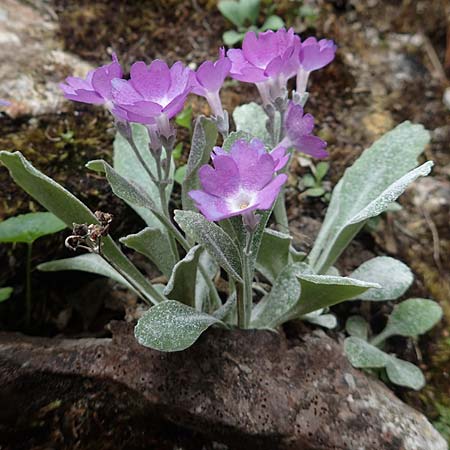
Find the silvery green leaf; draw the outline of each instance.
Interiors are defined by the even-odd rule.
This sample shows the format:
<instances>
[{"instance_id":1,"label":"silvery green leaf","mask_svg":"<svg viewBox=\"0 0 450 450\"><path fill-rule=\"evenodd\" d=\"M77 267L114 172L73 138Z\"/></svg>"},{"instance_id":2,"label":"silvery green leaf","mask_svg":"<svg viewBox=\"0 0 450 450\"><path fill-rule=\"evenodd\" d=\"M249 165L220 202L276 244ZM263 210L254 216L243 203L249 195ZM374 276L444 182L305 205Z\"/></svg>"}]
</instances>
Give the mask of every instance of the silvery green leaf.
<instances>
[{"instance_id":1,"label":"silvery green leaf","mask_svg":"<svg viewBox=\"0 0 450 450\"><path fill-rule=\"evenodd\" d=\"M261 244L266 227L273 210L275 203L270 210L259 211L258 216L259 214L259 223L257 227L252 236L251 249L250 264L250 268L252 272L256 265L257 257L259 253Z\"/></svg>"},{"instance_id":2,"label":"silvery green leaf","mask_svg":"<svg viewBox=\"0 0 450 450\"><path fill-rule=\"evenodd\" d=\"M269 294L266 296L253 308L251 322L251 327L256 328L274 328L286 321L286 317L297 303L301 292L301 287L298 279L299 269L297 264L292 264L283 269L275 281Z\"/></svg>"},{"instance_id":3,"label":"silvery green leaf","mask_svg":"<svg viewBox=\"0 0 450 450\"><path fill-rule=\"evenodd\" d=\"M86 167L93 170L104 172L114 194L135 209L137 208L146 209L154 213L154 212L161 213L161 207L154 202L154 198L158 198L160 197L150 197L141 185L136 184L134 181L130 181L121 175L105 161L101 160L95 160L87 163Z\"/></svg>"},{"instance_id":4,"label":"silvery green leaf","mask_svg":"<svg viewBox=\"0 0 450 450\"><path fill-rule=\"evenodd\" d=\"M170 277L173 268L176 263L177 262L168 238L167 233L158 228L146 227L137 234L133 234L120 238L120 242L126 246L142 254L151 260L162 273L168 277Z\"/></svg>"},{"instance_id":5,"label":"silvery green leaf","mask_svg":"<svg viewBox=\"0 0 450 450\"><path fill-rule=\"evenodd\" d=\"M247 133L251 136L259 139L266 143L270 143L270 137L266 127L267 116L262 107L256 103L253 102L236 107L233 113L233 118L236 125L236 131L243 131Z\"/></svg>"},{"instance_id":6,"label":"silvery green leaf","mask_svg":"<svg viewBox=\"0 0 450 450\"><path fill-rule=\"evenodd\" d=\"M319 314L317 315L313 313L310 313L299 318L307 322L329 329L334 329L337 325L337 317L333 314Z\"/></svg>"},{"instance_id":7,"label":"silvery green leaf","mask_svg":"<svg viewBox=\"0 0 450 450\"><path fill-rule=\"evenodd\" d=\"M347 357L352 365L357 368L378 368L385 367L388 360L389 360L390 356L381 350L362 339L355 336L352 336L345 339L344 344L344 350Z\"/></svg>"},{"instance_id":8,"label":"silvery green leaf","mask_svg":"<svg viewBox=\"0 0 450 450\"><path fill-rule=\"evenodd\" d=\"M205 313L199 312L193 308L173 300L169 300L152 307L139 319L135 329L135 336L139 344L159 351L168 352L181 351L191 346L207 328L214 324L221 324L222 322L214 317Z\"/></svg>"},{"instance_id":9,"label":"silvery green leaf","mask_svg":"<svg viewBox=\"0 0 450 450\"><path fill-rule=\"evenodd\" d=\"M222 36L222 37L224 44L230 47L243 40L245 33L238 32L234 30L229 30L225 32L224 32Z\"/></svg>"},{"instance_id":10,"label":"silvery green leaf","mask_svg":"<svg viewBox=\"0 0 450 450\"><path fill-rule=\"evenodd\" d=\"M431 169L432 162L428 162L416 169L412 170L417 164L417 158L429 141L429 134L422 126L404 122L375 142L369 149L365 150L358 160L349 168L345 172L343 177L334 189L328 210L323 224L310 256L310 261L317 272L324 273L334 262L364 224L367 219L381 213L405 190L406 186L418 177L427 175Z\"/></svg>"},{"instance_id":11,"label":"silvery green leaf","mask_svg":"<svg viewBox=\"0 0 450 450\"><path fill-rule=\"evenodd\" d=\"M351 277L359 280L375 282L381 285L381 289L371 289L356 297L357 299L374 301L395 300L404 294L412 284L414 277L409 267L400 261L390 257L384 256L371 259L365 262L352 273Z\"/></svg>"},{"instance_id":12,"label":"silvery green leaf","mask_svg":"<svg viewBox=\"0 0 450 450\"><path fill-rule=\"evenodd\" d=\"M425 385L425 378L419 367L409 362L390 356L386 363L386 372L389 379L394 384L410 388L416 390L422 389Z\"/></svg>"},{"instance_id":13,"label":"silvery green leaf","mask_svg":"<svg viewBox=\"0 0 450 450\"><path fill-rule=\"evenodd\" d=\"M4 288L0 288L0 303L9 299L11 295L13 292L13 288L11 287L2 287Z\"/></svg>"},{"instance_id":14,"label":"silvery green leaf","mask_svg":"<svg viewBox=\"0 0 450 450\"><path fill-rule=\"evenodd\" d=\"M256 269L272 283L273 283L284 267L288 265L289 261L289 251L292 238L288 235L271 229L265 228L256 261Z\"/></svg>"},{"instance_id":15,"label":"silvery green leaf","mask_svg":"<svg viewBox=\"0 0 450 450\"><path fill-rule=\"evenodd\" d=\"M350 336L354 336L367 341L369 334L369 325L363 317L356 315L353 316L350 316L347 320L345 325L346 331Z\"/></svg>"},{"instance_id":16,"label":"silvery green leaf","mask_svg":"<svg viewBox=\"0 0 450 450\"><path fill-rule=\"evenodd\" d=\"M386 208L386 212L397 212L403 209L403 207L397 202L393 202Z\"/></svg>"},{"instance_id":17,"label":"silvery green leaf","mask_svg":"<svg viewBox=\"0 0 450 450\"><path fill-rule=\"evenodd\" d=\"M383 330L383 334L391 335L397 335L414 337L425 333L438 323L441 319L443 314L442 309L439 304L431 300L420 298L411 298L396 305L388 320L385 330Z\"/></svg>"},{"instance_id":18,"label":"silvery green leaf","mask_svg":"<svg viewBox=\"0 0 450 450\"><path fill-rule=\"evenodd\" d=\"M232 293L224 304L212 314L214 317L220 320L224 320L225 321L227 316L235 309L236 305L236 292Z\"/></svg>"},{"instance_id":19,"label":"silvery green leaf","mask_svg":"<svg viewBox=\"0 0 450 450\"><path fill-rule=\"evenodd\" d=\"M41 173L26 160L20 152L11 153L0 151L0 160L8 169L15 182L46 209L54 214L65 223L68 227L72 227L73 223L88 224L98 223L97 219L89 209L72 194L50 178ZM134 281L148 300L155 303L164 299L129 260L123 254L110 236L102 237L102 252L108 260L113 262L123 272Z\"/></svg>"},{"instance_id":20,"label":"silvery green leaf","mask_svg":"<svg viewBox=\"0 0 450 450\"><path fill-rule=\"evenodd\" d=\"M241 272L241 263L239 251L231 239L219 226L212 222L207 221L201 214L191 211L176 210L174 218L183 231L193 237L195 241L203 245L208 252L215 258L219 265L223 267L233 278L242 283Z\"/></svg>"},{"instance_id":21,"label":"silvery green leaf","mask_svg":"<svg viewBox=\"0 0 450 450\"><path fill-rule=\"evenodd\" d=\"M260 6L260 0L222 0L218 2L218 7L223 16L232 22L236 27L240 28L246 25L247 20L252 25L254 25L258 19Z\"/></svg>"},{"instance_id":22,"label":"silvery green leaf","mask_svg":"<svg viewBox=\"0 0 450 450\"><path fill-rule=\"evenodd\" d=\"M200 185L198 177L198 171L201 166L208 163L213 148L216 142L218 133L216 125L209 119L203 116L197 118L193 132L191 148L186 168L186 173L182 185L182 202L184 210L196 210L192 199L187 194L192 190L199 189Z\"/></svg>"},{"instance_id":23,"label":"silvery green leaf","mask_svg":"<svg viewBox=\"0 0 450 450\"><path fill-rule=\"evenodd\" d=\"M327 271L325 275L338 276L340 276L340 272L339 271L335 266L331 266ZM354 277L352 276L352 278L356 278Z\"/></svg>"},{"instance_id":24,"label":"silvery green leaf","mask_svg":"<svg viewBox=\"0 0 450 450\"><path fill-rule=\"evenodd\" d=\"M229 134L224 140L223 144L222 145L222 149L229 151L234 143L238 140L242 139L249 142L252 138L250 134L244 131L234 131Z\"/></svg>"},{"instance_id":25,"label":"silvery green leaf","mask_svg":"<svg viewBox=\"0 0 450 450\"><path fill-rule=\"evenodd\" d=\"M121 284L131 290L135 291L135 289L124 279L122 275L109 264L99 255L92 253L86 253L78 256L46 262L38 265L37 269L44 272L51 272L71 270L92 273L104 276L113 280Z\"/></svg>"},{"instance_id":26,"label":"silvery green leaf","mask_svg":"<svg viewBox=\"0 0 450 450\"><path fill-rule=\"evenodd\" d=\"M319 275L303 273L298 275L301 285L302 294L298 303L293 312L294 316L301 316L322 308L331 306L352 298L364 292L370 288L378 288L379 284L362 281L347 277Z\"/></svg>"},{"instance_id":27,"label":"silvery green leaf","mask_svg":"<svg viewBox=\"0 0 450 450\"><path fill-rule=\"evenodd\" d=\"M216 304L209 304L215 299L211 298L209 288L204 278L199 269L196 276L195 303L196 310L209 312L210 311L220 307L222 305ZM205 270L211 281L215 276L220 268L213 258L207 251L203 251L200 256L199 262Z\"/></svg>"},{"instance_id":28,"label":"silvery green leaf","mask_svg":"<svg viewBox=\"0 0 450 450\"><path fill-rule=\"evenodd\" d=\"M166 297L172 300L176 300L189 306L195 307L196 289L196 280L199 258L203 248L199 245L198 245L191 248L183 259L175 264L172 274L164 291Z\"/></svg>"},{"instance_id":29,"label":"silvery green leaf","mask_svg":"<svg viewBox=\"0 0 450 450\"><path fill-rule=\"evenodd\" d=\"M66 224L53 214L48 212L36 212L32 213L24 214L12 217L0 222L0 243L24 243L31 244L40 237L58 232L66 228Z\"/></svg>"},{"instance_id":30,"label":"silvery green leaf","mask_svg":"<svg viewBox=\"0 0 450 450\"><path fill-rule=\"evenodd\" d=\"M139 161L130 145L124 137L119 133L117 133L114 143L113 166L114 170L128 181L141 186L145 193L149 198L153 199L156 205L160 210L160 198L158 188L153 182ZM137 123L131 123L133 139L140 154L152 172L156 175L156 162L149 148L149 137L145 126ZM144 207L129 203L129 204L142 218L149 227L164 229L163 226L151 210ZM166 188L166 198L169 199L172 191L173 184L171 181ZM173 179L174 167L173 161L171 164L170 179ZM163 150L162 158L166 157Z\"/></svg>"},{"instance_id":31,"label":"silvery green leaf","mask_svg":"<svg viewBox=\"0 0 450 450\"><path fill-rule=\"evenodd\" d=\"M265 21L261 28L261 31L274 30L278 30L284 26L284 22L279 16L275 15L270 15Z\"/></svg>"},{"instance_id":32,"label":"silvery green leaf","mask_svg":"<svg viewBox=\"0 0 450 450\"><path fill-rule=\"evenodd\" d=\"M289 251L291 260L295 263L298 262L303 262L307 260L307 254L304 252L296 250L293 246L291 246Z\"/></svg>"}]
</instances>

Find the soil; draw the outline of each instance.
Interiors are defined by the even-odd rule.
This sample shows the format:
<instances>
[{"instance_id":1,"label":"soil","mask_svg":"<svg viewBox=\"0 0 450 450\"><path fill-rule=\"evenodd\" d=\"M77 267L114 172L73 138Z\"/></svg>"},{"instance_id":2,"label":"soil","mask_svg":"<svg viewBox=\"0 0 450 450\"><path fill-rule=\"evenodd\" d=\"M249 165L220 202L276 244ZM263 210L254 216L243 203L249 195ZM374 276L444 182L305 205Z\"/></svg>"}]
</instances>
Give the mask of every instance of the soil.
<instances>
[{"instance_id":1,"label":"soil","mask_svg":"<svg viewBox=\"0 0 450 450\"><path fill-rule=\"evenodd\" d=\"M312 75L311 94L306 109L315 116L318 134L329 142L330 171L326 179L332 187L364 149L383 133L404 120L423 123L433 134L425 157L435 161L431 187L420 183L401 198L402 212L384 214L375 229L365 229L340 259L339 268L346 274L373 255L387 254L405 261L415 272L416 282L407 295L436 299L445 309L445 321L416 343L400 339L393 342L392 350L404 358L419 364L426 374L427 386L418 393L392 387L400 397L435 420L440 421L437 405L450 408L450 334L448 328L450 321L450 216L450 155L450 112L442 100L445 89L449 87L447 34L450 30L450 6L446 0L420 1L402 0L326 1L309 1L318 11L317 19L311 21L297 14L301 2L282 0L275 2L263 1L262 17L271 7L303 36L316 35L333 39L340 45L336 60L329 67ZM65 49L95 65L106 63L114 50L126 67L137 59L163 58L171 63L179 59L194 65L215 57L222 43L221 36L230 26L217 10L215 0L166 0L117 2L53 0L48 4L60 24L59 37ZM111 118L102 109L74 103L68 111L36 117L1 118L0 148L20 150L40 169L61 183L93 209L107 210L115 215L112 235L119 237L142 228L143 224L133 211L114 197L102 178L84 169L86 161L101 158L110 159L114 132ZM0 328L47 336L106 336L105 325L111 320L133 315L137 300L131 295L116 289L111 296L111 285L108 281L83 274L48 274L33 272L34 300L32 328L25 329L23 322L23 281L25 248L0 245L0 285L15 286L14 298L0 305ZM101 433L111 442L123 442L123 433L133 433L139 444L125 448L221 448L200 441L181 430L152 430L134 419L95 410L95 397L106 393L92 393L86 385L86 401L66 411L54 405L36 413L36 422L45 425L24 424L23 433L32 439L33 448L89 448L88 433ZM289 181L288 208L293 235L298 246L306 250L311 247L327 207L326 199L300 196L299 180L309 169L294 163ZM12 183L6 171L0 168L0 190L4 193L0 207L0 219L39 208L37 204ZM342 325L349 314L360 313L370 320L375 329L382 327L392 304L364 305L353 303L334 308ZM36 242L32 264L71 255L63 246L66 231ZM250 86L229 82L223 93L224 105L230 110L239 104L257 99L256 89ZM156 277L155 271L136 256L130 255L150 278ZM194 114L207 111L203 101L191 98ZM178 138L184 142L184 156L189 150L187 130L180 130ZM97 419L102 426L90 425L89 431L67 431L69 427L80 429ZM435 208L431 199L438 194L445 201ZM69 440L58 440L69 435Z\"/></svg>"}]
</instances>

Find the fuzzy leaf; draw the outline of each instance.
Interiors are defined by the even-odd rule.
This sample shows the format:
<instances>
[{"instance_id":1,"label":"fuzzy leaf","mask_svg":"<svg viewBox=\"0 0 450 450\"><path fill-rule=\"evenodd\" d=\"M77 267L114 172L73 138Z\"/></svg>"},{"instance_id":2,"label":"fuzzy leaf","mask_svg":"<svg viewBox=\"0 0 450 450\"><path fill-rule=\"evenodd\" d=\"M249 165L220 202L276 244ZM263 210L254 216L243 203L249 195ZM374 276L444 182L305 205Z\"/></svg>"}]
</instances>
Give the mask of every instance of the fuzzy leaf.
<instances>
[{"instance_id":1,"label":"fuzzy leaf","mask_svg":"<svg viewBox=\"0 0 450 450\"><path fill-rule=\"evenodd\" d=\"M425 378L419 367L409 362L391 356L386 363L386 372L389 379L394 384L410 388L416 390L422 389L425 385Z\"/></svg>"},{"instance_id":2,"label":"fuzzy leaf","mask_svg":"<svg viewBox=\"0 0 450 450\"><path fill-rule=\"evenodd\" d=\"M210 312L222 306L218 304L209 304L213 300L210 296L210 290L200 270L198 270L196 277L195 302L195 306L196 310ZM199 261L202 266L211 280L215 277L219 269L219 267L215 260L207 251L202 251Z\"/></svg>"},{"instance_id":3,"label":"fuzzy leaf","mask_svg":"<svg viewBox=\"0 0 450 450\"><path fill-rule=\"evenodd\" d=\"M204 313L199 312L188 306L173 300L169 300L152 307L139 319L135 329L135 336L140 345L161 351L168 352L181 351L191 346L207 328L214 324L218 324L222 323L219 319Z\"/></svg>"},{"instance_id":4,"label":"fuzzy leaf","mask_svg":"<svg viewBox=\"0 0 450 450\"><path fill-rule=\"evenodd\" d=\"M13 288L11 287L2 287L4 288L0 288L0 303L9 299L11 295L13 292Z\"/></svg>"},{"instance_id":5,"label":"fuzzy leaf","mask_svg":"<svg viewBox=\"0 0 450 450\"><path fill-rule=\"evenodd\" d=\"M267 116L262 107L256 103L253 102L236 107L232 114L236 126L236 130L246 132L251 136L259 139L266 143L270 143L270 137L266 127Z\"/></svg>"},{"instance_id":6,"label":"fuzzy leaf","mask_svg":"<svg viewBox=\"0 0 450 450\"><path fill-rule=\"evenodd\" d=\"M385 366L390 357L381 350L361 339L355 336L352 336L345 339L344 344L344 351L350 362L355 368L380 368Z\"/></svg>"},{"instance_id":7,"label":"fuzzy leaf","mask_svg":"<svg viewBox=\"0 0 450 450\"><path fill-rule=\"evenodd\" d=\"M254 308L252 314L251 326L255 328L274 328L284 322L287 315L297 303L301 292L301 287L298 280L299 268L299 264L293 264L284 268L275 281L269 294L260 301Z\"/></svg>"},{"instance_id":8,"label":"fuzzy leaf","mask_svg":"<svg viewBox=\"0 0 450 450\"><path fill-rule=\"evenodd\" d=\"M244 131L234 131L229 134L224 140L222 147L225 151L230 151L230 150L232 146L237 140L241 140L242 139L248 142L252 139L251 135Z\"/></svg>"},{"instance_id":9,"label":"fuzzy leaf","mask_svg":"<svg viewBox=\"0 0 450 450\"><path fill-rule=\"evenodd\" d=\"M346 277L323 275L319 275L302 273L298 277L301 283L302 294L299 302L294 311L294 316L301 316L322 308L331 306L352 298L364 292L370 288L377 288L379 285Z\"/></svg>"},{"instance_id":10,"label":"fuzzy leaf","mask_svg":"<svg viewBox=\"0 0 450 450\"><path fill-rule=\"evenodd\" d=\"M289 261L289 251L292 238L289 235L270 229L265 228L256 261L256 269L272 283L273 283L284 267L288 265Z\"/></svg>"},{"instance_id":11,"label":"fuzzy leaf","mask_svg":"<svg viewBox=\"0 0 450 450\"><path fill-rule=\"evenodd\" d=\"M16 216L0 222L0 243L24 243L31 244L37 239L43 236L58 232L66 228L66 224L53 214L48 212L35 212Z\"/></svg>"},{"instance_id":12,"label":"fuzzy leaf","mask_svg":"<svg viewBox=\"0 0 450 450\"><path fill-rule=\"evenodd\" d=\"M172 274L166 287L164 293L168 299L176 300L189 306L195 307L196 282L195 282L200 255L202 251L202 247L198 245L191 248L183 259L174 265Z\"/></svg>"},{"instance_id":13,"label":"fuzzy leaf","mask_svg":"<svg viewBox=\"0 0 450 450\"><path fill-rule=\"evenodd\" d=\"M322 314L322 310L319 310L320 314L314 314L317 312L310 313L299 318L307 322L329 329L334 329L337 325L337 317L333 314Z\"/></svg>"},{"instance_id":14,"label":"fuzzy leaf","mask_svg":"<svg viewBox=\"0 0 450 450\"><path fill-rule=\"evenodd\" d=\"M350 336L354 336L367 341L369 333L369 325L363 317L356 315L349 317L346 322L345 327L346 331Z\"/></svg>"},{"instance_id":15,"label":"fuzzy leaf","mask_svg":"<svg viewBox=\"0 0 450 450\"><path fill-rule=\"evenodd\" d=\"M138 185L133 181L128 180L120 174L106 162L102 160L95 160L87 163L86 167L93 170L104 172L114 194L135 209L138 208L143 208L155 213L160 213L161 211L160 206L157 206L153 200L156 197L150 197L145 191L142 186ZM103 166L102 171L100 168Z\"/></svg>"},{"instance_id":16,"label":"fuzzy leaf","mask_svg":"<svg viewBox=\"0 0 450 450\"><path fill-rule=\"evenodd\" d=\"M134 290L132 286L109 264L101 257L99 255L91 253L87 253L78 256L46 262L38 265L37 269L44 272L66 271L70 270L86 272L104 276L109 278L119 283L132 290Z\"/></svg>"},{"instance_id":17,"label":"fuzzy leaf","mask_svg":"<svg viewBox=\"0 0 450 450\"><path fill-rule=\"evenodd\" d=\"M46 209L54 214L70 228L73 223L86 224L98 223L96 217L85 205L69 192L53 180L40 172L27 161L20 152L11 153L0 151L0 160L9 170L15 182ZM102 239L104 255L130 277L141 289L147 299L155 303L162 300L162 296L158 293L146 279L124 255L110 237L106 236Z\"/></svg>"},{"instance_id":18,"label":"fuzzy leaf","mask_svg":"<svg viewBox=\"0 0 450 450\"><path fill-rule=\"evenodd\" d=\"M136 234L132 234L125 237L120 238L120 242L126 246L142 254L151 260L158 268L162 273L168 277L171 275L173 268L177 261L170 244L167 234L160 229L147 227Z\"/></svg>"},{"instance_id":19,"label":"fuzzy leaf","mask_svg":"<svg viewBox=\"0 0 450 450\"><path fill-rule=\"evenodd\" d=\"M394 300L402 296L412 284L414 278L410 268L400 261L390 257L383 256L374 258L365 262L352 273L351 277L356 279L378 283L382 287L379 289L370 289L355 298L357 299L375 301Z\"/></svg>"},{"instance_id":20,"label":"fuzzy leaf","mask_svg":"<svg viewBox=\"0 0 450 450\"><path fill-rule=\"evenodd\" d=\"M391 335L397 335L414 337L425 333L438 323L441 319L443 314L442 309L439 304L431 300L419 298L413 298L402 302L396 306L389 317L385 330L382 332Z\"/></svg>"},{"instance_id":21,"label":"fuzzy leaf","mask_svg":"<svg viewBox=\"0 0 450 450\"><path fill-rule=\"evenodd\" d=\"M241 33L234 30L227 30L229 31L224 32L222 36L225 45L231 47L237 43L242 41L245 35L245 33Z\"/></svg>"},{"instance_id":22,"label":"fuzzy leaf","mask_svg":"<svg viewBox=\"0 0 450 450\"><path fill-rule=\"evenodd\" d=\"M232 293L224 304L212 314L215 317L220 320L225 320L228 315L235 309L236 305L236 299L237 301L236 292Z\"/></svg>"},{"instance_id":23,"label":"fuzzy leaf","mask_svg":"<svg viewBox=\"0 0 450 450\"><path fill-rule=\"evenodd\" d=\"M375 142L369 149L365 150L358 160L349 168L345 172L343 177L334 189L328 210L323 224L310 256L311 264L318 273L326 272L327 268L334 263L344 249L362 227L366 220L383 212L405 189L410 183L420 176L425 176L430 172L433 162L428 162L416 169L412 170L417 164L417 158L429 141L429 134L422 126L404 122Z\"/></svg>"},{"instance_id":24,"label":"fuzzy leaf","mask_svg":"<svg viewBox=\"0 0 450 450\"><path fill-rule=\"evenodd\" d=\"M261 28L261 31L274 30L278 30L284 26L284 21L279 16L275 15L270 15L265 21Z\"/></svg>"},{"instance_id":25,"label":"fuzzy leaf","mask_svg":"<svg viewBox=\"0 0 450 450\"><path fill-rule=\"evenodd\" d=\"M211 152L216 142L218 133L216 125L209 119L203 116L199 116L196 121L192 138L192 142L188 160L184 179L182 185L182 202L184 210L196 210L193 200L187 195L191 190L200 189L200 184L198 177L198 171L202 165L207 164L210 158Z\"/></svg>"},{"instance_id":26,"label":"fuzzy leaf","mask_svg":"<svg viewBox=\"0 0 450 450\"><path fill-rule=\"evenodd\" d=\"M243 27L246 23L248 21L250 25L254 25L258 19L260 4L260 0L221 0L218 4L218 8L224 17L225 17L238 28Z\"/></svg>"},{"instance_id":27,"label":"fuzzy leaf","mask_svg":"<svg viewBox=\"0 0 450 450\"><path fill-rule=\"evenodd\" d=\"M184 232L194 238L196 242L202 244L205 248L229 274L238 281L242 282L241 275L241 263L238 249L229 236L216 224L208 221L200 214L192 211L175 210L175 220Z\"/></svg>"}]
</instances>

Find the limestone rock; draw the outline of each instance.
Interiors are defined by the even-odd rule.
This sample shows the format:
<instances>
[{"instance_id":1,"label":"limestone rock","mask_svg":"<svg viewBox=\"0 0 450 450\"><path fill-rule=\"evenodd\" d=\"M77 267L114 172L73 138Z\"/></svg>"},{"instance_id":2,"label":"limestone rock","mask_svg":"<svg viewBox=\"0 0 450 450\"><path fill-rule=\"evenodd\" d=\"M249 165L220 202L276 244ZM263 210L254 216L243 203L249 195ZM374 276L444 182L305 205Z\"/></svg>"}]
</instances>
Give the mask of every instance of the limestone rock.
<instances>
[{"instance_id":1,"label":"limestone rock","mask_svg":"<svg viewBox=\"0 0 450 450\"><path fill-rule=\"evenodd\" d=\"M67 75L84 76L91 67L76 56L63 51L56 37L58 26L55 20L51 16L51 12L45 9L44 4L40 8L30 6L24 2L16 0L2 0L0 10L0 97L8 100L13 104L5 110L10 116L17 117L23 115L37 115L46 113L57 112L64 108L64 98L57 86Z\"/></svg>"},{"instance_id":2,"label":"limestone rock","mask_svg":"<svg viewBox=\"0 0 450 450\"><path fill-rule=\"evenodd\" d=\"M53 401L53 387L74 383L74 389L64 388L73 395L83 395L78 386L80 380L87 380L100 390L112 385L111 392L131 392L142 399L139 403L143 416L156 416L226 444L229 449L334 450L447 450L447 444L424 416L403 403L380 382L351 367L343 353L342 346L321 332L304 333L298 341L289 341L284 336L266 331L232 331L213 329L203 335L195 345L186 351L177 353L162 353L139 346L134 339L131 327L120 322L112 326L113 339L85 339L79 340L32 338L5 333L0 336L0 403L16 406L5 419L12 424L16 413L23 422L25 411L33 404ZM111 404L120 400L110 397ZM8 409L1 413L8 415Z\"/></svg>"}]
</instances>

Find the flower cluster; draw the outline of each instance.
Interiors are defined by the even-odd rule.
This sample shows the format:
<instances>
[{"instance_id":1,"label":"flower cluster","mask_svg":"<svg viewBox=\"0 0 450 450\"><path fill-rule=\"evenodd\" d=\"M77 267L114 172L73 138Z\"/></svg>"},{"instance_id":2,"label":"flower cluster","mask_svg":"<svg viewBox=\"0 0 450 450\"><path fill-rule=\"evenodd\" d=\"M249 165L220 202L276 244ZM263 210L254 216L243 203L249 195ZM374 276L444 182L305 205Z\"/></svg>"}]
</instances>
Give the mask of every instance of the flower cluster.
<instances>
[{"instance_id":1,"label":"flower cluster","mask_svg":"<svg viewBox=\"0 0 450 450\"><path fill-rule=\"evenodd\" d=\"M123 78L123 70L115 54L111 63L89 72L86 79L70 77L60 86L66 97L75 101L94 104L104 104L115 117L120 131L129 130L129 122L141 123L147 127L151 143L150 148L161 158L161 148L165 148L170 158L176 132L170 120L182 110L187 98L191 93L204 97L210 106L213 117L219 131L226 137L229 131L228 115L222 106L220 91L227 76L242 82L255 84L262 98L264 109L268 116L268 129L272 135L272 151L268 153L262 141L237 141L229 153L216 147L212 156L214 167L205 166L198 172L203 190L192 191L190 195L201 212L210 220L218 220L240 214L249 221L249 214L257 209L270 209L287 177L276 173L288 164L289 155L286 150L292 148L316 158L327 157L326 143L312 134L315 119L309 114L304 114L303 107L309 73L332 62L337 48L331 40L309 38L302 42L292 29L259 33L247 32L241 49L220 50L218 60L203 62L195 72L181 62L175 62L170 68L165 61L155 60L148 65L140 60L131 66L129 79ZM297 92L289 101L287 87L288 80L297 76ZM127 139L131 139L130 134L125 132Z\"/></svg>"}]
</instances>

